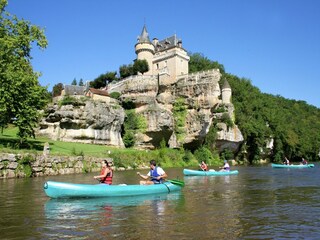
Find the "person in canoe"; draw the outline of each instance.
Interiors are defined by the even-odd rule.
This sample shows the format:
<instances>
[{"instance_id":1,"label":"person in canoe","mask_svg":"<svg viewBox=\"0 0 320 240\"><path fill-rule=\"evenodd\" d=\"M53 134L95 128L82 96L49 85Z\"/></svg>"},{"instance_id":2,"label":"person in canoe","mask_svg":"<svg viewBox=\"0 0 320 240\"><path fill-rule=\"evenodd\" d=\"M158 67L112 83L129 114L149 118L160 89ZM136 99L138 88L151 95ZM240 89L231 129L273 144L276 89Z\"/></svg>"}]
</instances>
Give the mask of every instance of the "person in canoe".
<instances>
[{"instance_id":1,"label":"person in canoe","mask_svg":"<svg viewBox=\"0 0 320 240\"><path fill-rule=\"evenodd\" d=\"M112 168L112 164L107 161L108 160L103 160L102 163L102 167L100 175L96 176L94 176L94 179L98 179L100 182L101 183L110 185L112 184L113 172Z\"/></svg>"},{"instance_id":2,"label":"person in canoe","mask_svg":"<svg viewBox=\"0 0 320 240\"><path fill-rule=\"evenodd\" d=\"M303 165L307 165L308 163L306 159L302 158L301 164Z\"/></svg>"},{"instance_id":3,"label":"person in canoe","mask_svg":"<svg viewBox=\"0 0 320 240\"><path fill-rule=\"evenodd\" d=\"M199 163L200 171L208 171L208 167L206 163L203 161L202 161L200 165Z\"/></svg>"},{"instance_id":4,"label":"person in canoe","mask_svg":"<svg viewBox=\"0 0 320 240\"><path fill-rule=\"evenodd\" d=\"M287 158L286 156L285 159L283 162L284 165L290 165L290 162Z\"/></svg>"},{"instance_id":5,"label":"person in canoe","mask_svg":"<svg viewBox=\"0 0 320 240\"><path fill-rule=\"evenodd\" d=\"M219 171L230 171L230 166L228 162L226 161L228 160L224 160L224 164L222 167L218 167L222 170Z\"/></svg>"},{"instance_id":6,"label":"person in canoe","mask_svg":"<svg viewBox=\"0 0 320 240\"><path fill-rule=\"evenodd\" d=\"M156 167L156 162L155 160L151 160L150 163L150 170L147 175L143 175L138 172L137 173L140 177L144 179L140 181L140 185L145 185L158 184L163 183L167 175L163 169L161 167L157 166Z\"/></svg>"}]
</instances>

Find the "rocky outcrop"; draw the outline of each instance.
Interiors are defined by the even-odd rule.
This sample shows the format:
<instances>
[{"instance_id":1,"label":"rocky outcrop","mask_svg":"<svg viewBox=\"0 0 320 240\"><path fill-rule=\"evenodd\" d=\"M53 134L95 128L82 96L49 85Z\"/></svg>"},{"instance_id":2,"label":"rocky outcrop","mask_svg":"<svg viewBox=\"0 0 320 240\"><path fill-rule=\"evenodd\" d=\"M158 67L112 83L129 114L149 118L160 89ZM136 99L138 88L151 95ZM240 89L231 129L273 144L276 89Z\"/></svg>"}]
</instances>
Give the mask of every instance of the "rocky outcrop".
<instances>
[{"instance_id":1,"label":"rocky outcrop","mask_svg":"<svg viewBox=\"0 0 320 240\"><path fill-rule=\"evenodd\" d=\"M109 103L87 99L82 102L77 102L77 104L70 104L61 106L56 103L48 107L48 108L43 114L43 118L40 124L40 127L37 131L37 135L45 135L52 139L56 140L74 142L79 142L97 144L102 144L119 147L124 147L121 135L121 129L124 121L125 113L123 109L116 100L113 100Z\"/></svg>"},{"instance_id":2,"label":"rocky outcrop","mask_svg":"<svg viewBox=\"0 0 320 240\"><path fill-rule=\"evenodd\" d=\"M220 83L221 73L217 70L211 70L194 74L180 76L175 83L169 85L164 82L165 76L160 75L156 78L153 76L141 76L131 77L115 85L110 85L109 92L121 92L121 100L134 102L136 109L136 113L143 115L147 121L148 125L147 130L143 133L136 134L137 141L136 146L140 148L153 148L157 147L163 138L171 148L183 147L191 149L195 149L202 144L214 119L222 119L222 113L227 114L232 122L233 118L233 105L229 103L225 104L222 100L221 94ZM227 148L236 152L243 139L242 134L236 125L229 127L220 127L218 134L218 146L220 150ZM182 103L180 107L184 109L183 111L177 110L177 102ZM216 113L219 108L225 110ZM183 121L183 127L178 125Z\"/></svg>"},{"instance_id":3,"label":"rocky outcrop","mask_svg":"<svg viewBox=\"0 0 320 240\"><path fill-rule=\"evenodd\" d=\"M62 106L54 105L48 108L44 115L39 133L48 135L54 139L65 141L73 141L97 144L102 144L123 147L122 136L122 126L124 122L125 112L122 106L130 102L134 108L137 115L143 116L147 124L146 129L135 131L135 147L142 149L153 149L159 146L162 140L171 148L183 147L187 149L196 149L202 144L213 123L219 129L218 133L217 146L220 151L226 148L236 152L243 140L243 136L237 126L229 122L234 123L234 108L228 99L224 102L221 89L221 75L218 69L178 77L174 83L168 85L165 80L167 75L149 76L132 76L115 84L109 84L108 89L109 94L113 92L119 92L121 105L116 100L104 102L94 101L86 101L80 106L68 105Z\"/></svg>"}]
</instances>

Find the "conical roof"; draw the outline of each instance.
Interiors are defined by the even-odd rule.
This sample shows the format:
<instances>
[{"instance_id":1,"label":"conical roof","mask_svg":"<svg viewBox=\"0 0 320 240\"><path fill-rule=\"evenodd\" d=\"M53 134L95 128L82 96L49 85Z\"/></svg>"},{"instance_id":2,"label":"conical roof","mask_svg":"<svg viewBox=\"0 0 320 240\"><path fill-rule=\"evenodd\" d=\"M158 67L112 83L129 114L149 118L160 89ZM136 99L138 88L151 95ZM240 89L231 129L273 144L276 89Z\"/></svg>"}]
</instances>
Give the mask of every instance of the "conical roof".
<instances>
[{"instance_id":1,"label":"conical roof","mask_svg":"<svg viewBox=\"0 0 320 240\"><path fill-rule=\"evenodd\" d=\"M231 88L227 80L228 79L225 79L223 84L222 89L226 89L227 88L231 89Z\"/></svg>"},{"instance_id":2,"label":"conical roof","mask_svg":"<svg viewBox=\"0 0 320 240\"><path fill-rule=\"evenodd\" d=\"M149 37L149 35L146 28L146 26L145 24L142 30L142 32L138 39L139 39L139 43L151 43Z\"/></svg>"}]
</instances>

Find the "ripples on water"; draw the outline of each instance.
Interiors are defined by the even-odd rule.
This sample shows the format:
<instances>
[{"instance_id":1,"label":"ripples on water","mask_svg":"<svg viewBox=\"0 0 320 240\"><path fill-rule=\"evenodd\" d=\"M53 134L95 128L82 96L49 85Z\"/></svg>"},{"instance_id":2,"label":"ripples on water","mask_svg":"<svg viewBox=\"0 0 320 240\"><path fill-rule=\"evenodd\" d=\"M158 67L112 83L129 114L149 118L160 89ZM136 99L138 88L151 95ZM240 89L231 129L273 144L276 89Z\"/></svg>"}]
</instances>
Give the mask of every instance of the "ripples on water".
<instances>
[{"instance_id":1,"label":"ripples on water","mask_svg":"<svg viewBox=\"0 0 320 240\"><path fill-rule=\"evenodd\" d=\"M182 192L163 195L136 197L129 197L105 199L51 200L45 196L42 187L46 180L52 180L79 183L94 183L92 179L93 174L85 174L28 179L12 179L0 181L0 239L152 239L156 238L171 239L318 239L320 230L319 218L320 214L320 189L318 185L320 173L318 167L311 169L274 169L267 167L237 167L239 174L231 176L203 177L182 177L182 169L166 169L170 176L178 176L185 181L186 185ZM137 184L138 180L134 171L116 172L115 183Z\"/></svg>"}]
</instances>

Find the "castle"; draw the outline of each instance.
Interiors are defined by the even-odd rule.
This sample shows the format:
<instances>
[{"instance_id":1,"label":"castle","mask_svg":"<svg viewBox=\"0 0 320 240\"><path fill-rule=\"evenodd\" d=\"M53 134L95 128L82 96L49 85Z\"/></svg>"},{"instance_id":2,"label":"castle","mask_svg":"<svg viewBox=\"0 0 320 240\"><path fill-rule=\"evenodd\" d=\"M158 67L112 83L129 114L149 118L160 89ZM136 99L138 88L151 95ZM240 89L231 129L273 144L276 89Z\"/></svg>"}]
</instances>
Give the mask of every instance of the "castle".
<instances>
[{"instance_id":1,"label":"castle","mask_svg":"<svg viewBox=\"0 0 320 240\"><path fill-rule=\"evenodd\" d=\"M224 121L226 113L234 123L234 107L231 101L232 94L230 85L226 80L222 81L222 75L218 68L189 74L189 64L190 58L182 45L182 41L174 35L159 41L155 37L151 42L145 24L134 48L137 55L136 59L148 61L149 71L143 74L133 75L116 82L109 83L107 90L87 89L86 94L90 99L75 105L68 104L60 106L56 103L47 111L40 125L39 133L60 141L79 142L124 147L123 134L127 134L123 130L126 112L121 103L125 103L134 107L134 113L143 118L145 126L131 132L134 136L134 147L140 149L153 149L158 147L163 140L171 148L197 149L203 142L213 122L217 122L218 130L216 144L217 148L221 150L227 148L236 151L243 140L243 136L236 125L229 127ZM73 95L78 93L74 88L65 88L65 94ZM110 96L114 92L119 93L119 99L115 99Z\"/></svg>"},{"instance_id":2,"label":"castle","mask_svg":"<svg viewBox=\"0 0 320 240\"><path fill-rule=\"evenodd\" d=\"M196 78L202 79L204 74L208 77L209 74L213 80L211 84L215 85L214 90L212 93L214 99L214 103L220 102L221 103L227 104L231 103L231 96L232 94L230 84L225 80L221 90L218 82L220 81L221 75L218 69L209 70L205 73L204 72L189 74L189 62L190 58L187 53L187 52L182 46L182 40L177 38L176 34L159 41L156 37L150 42L149 34L145 25L144 24L141 34L137 37L137 42L134 47L137 56L136 60L147 60L150 70L143 75L133 76L124 79L120 82L109 86L108 93L116 91L124 93L128 89L128 85L132 86L133 84L129 84L133 79L135 83L142 81L144 84L149 81L149 83L158 81L160 85L168 86L174 84L182 80L188 84L195 82L189 79ZM126 90L122 90L125 85ZM217 99L221 96L221 100Z\"/></svg>"},{"instance_id":3,"label":"castle","mask_svg":"<svg viewBox=\"0 0 320 240\"><path fill-rule=\"evenodd\" d=\"M173 83L177 77L177 76L187 74L188 72L188 65L190 58L187 54L186 50L182 46L182 41L174 35L163 40L160 41L156 38L154 38L151 43L145 24L141 34L138 38L138 42L135 46L135 51L138 60L147 60L149 67L149 71L145 74L150 75L156 75L161 74L166 76L167 83Z\"/></svg>"}]
</instances>

